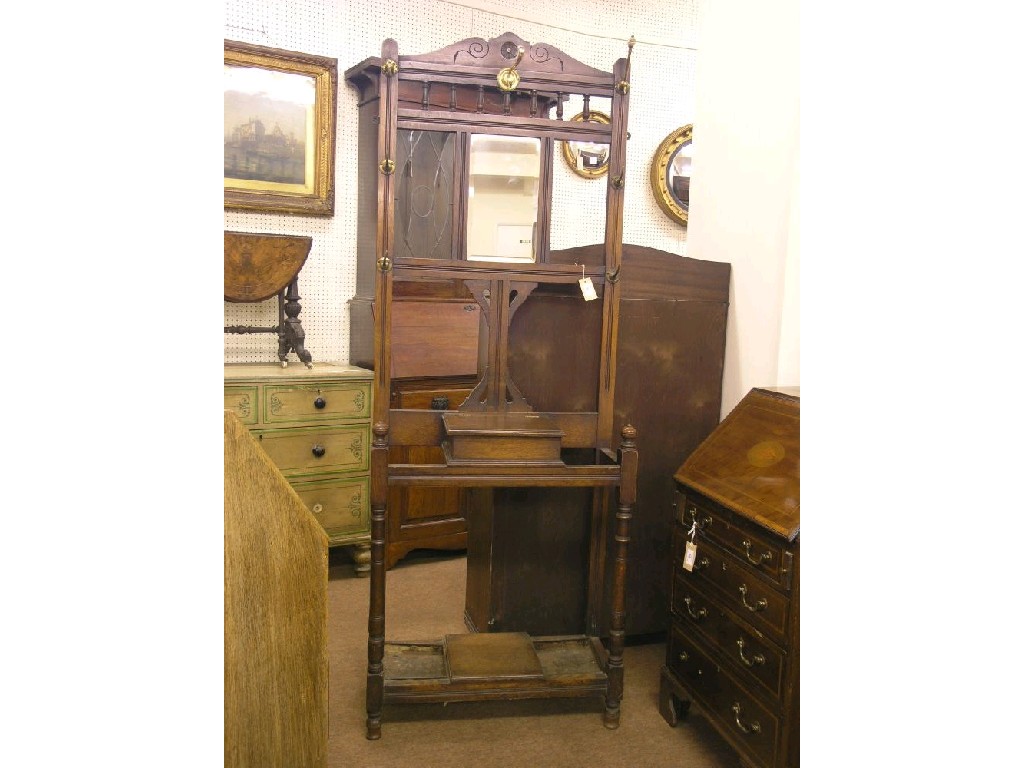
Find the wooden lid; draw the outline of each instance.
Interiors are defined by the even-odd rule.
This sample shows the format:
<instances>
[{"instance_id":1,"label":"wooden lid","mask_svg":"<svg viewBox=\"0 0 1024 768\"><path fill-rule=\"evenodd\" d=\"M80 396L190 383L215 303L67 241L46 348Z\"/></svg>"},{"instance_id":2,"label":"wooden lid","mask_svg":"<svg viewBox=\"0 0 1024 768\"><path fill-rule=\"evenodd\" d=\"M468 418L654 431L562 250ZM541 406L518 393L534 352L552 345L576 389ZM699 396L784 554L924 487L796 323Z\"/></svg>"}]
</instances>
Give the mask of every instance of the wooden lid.
<instances>
[{"instance_id":1,"label":"wooden lid","mask_svg":"<svg viewBox=\"0 0 1024 768\"><path fill-rule=\"evenodd\" d=\"M753 389L687 459L674 475L676 480L762 526L792 541L799 533L800 519L799 456L800 434L799 390Z\"/></svg>"},{"instance_id":2,"label":"wooden lid","mask_svg":"<svg viewBox=\"0 0 1024 768\"><path fill-rule=\"evenodd\" d=\"M531 640L525 632L508 633L447 634L444 640L450 680L483 680L499 678L543 678L542 667Z\"/></svg>"},{"instance_id":3,"label":"wooden lid","mask_svg":"<svg viewBox=\"0 0 1024 768\"><path fill-rule=\"evenodd\" d=\"M225 231L224 276L224 299L229 302L246 303L263 301L279 293L296 277L303 266L311 250L312 238L308 236L266 235Z\"/></svg>"}]
</instances>

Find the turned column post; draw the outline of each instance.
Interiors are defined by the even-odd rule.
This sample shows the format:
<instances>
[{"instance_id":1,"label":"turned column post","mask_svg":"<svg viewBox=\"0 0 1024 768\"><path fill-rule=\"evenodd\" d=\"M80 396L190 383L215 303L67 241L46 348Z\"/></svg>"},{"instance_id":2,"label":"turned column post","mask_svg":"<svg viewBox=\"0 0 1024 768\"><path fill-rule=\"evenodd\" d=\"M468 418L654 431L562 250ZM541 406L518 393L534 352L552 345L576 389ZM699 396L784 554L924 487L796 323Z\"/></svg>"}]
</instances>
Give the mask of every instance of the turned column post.
<instances>
[{"instance_id":1,"label":"turned column post","mask_svg":"<svg viewBox=\"0 0 1024 768\"><path fill-rule=\"evenodd\" d=\"M636 497L636 488L638 457L635 440L638 431L630 424L622 428L619 461L621 471L614 537L616 543L613 569L612 606L609 635L608 678L604 723L607 728L614 729L619 726L620 708L624 682L623 671L623 657L625 637L625 582L628 554L629 526Z\"/></svg>"},{"instance_id":2,"label":"turned column post","mask_svg":"<svg viewBox=\"0 0 1024 768\"><path fill-rule=\"evenodd\" d=\"M366 697L367 719L367 738L372 740L381 738L381 722L383 703L384 672L383 665L385 618L385 557L387 533L387 480L388 424L377 421L373 426L373 439L371 451L370 504L371 515L370 570L370 597L368 619L368 659Z\"/></svg>"}]
</instances>

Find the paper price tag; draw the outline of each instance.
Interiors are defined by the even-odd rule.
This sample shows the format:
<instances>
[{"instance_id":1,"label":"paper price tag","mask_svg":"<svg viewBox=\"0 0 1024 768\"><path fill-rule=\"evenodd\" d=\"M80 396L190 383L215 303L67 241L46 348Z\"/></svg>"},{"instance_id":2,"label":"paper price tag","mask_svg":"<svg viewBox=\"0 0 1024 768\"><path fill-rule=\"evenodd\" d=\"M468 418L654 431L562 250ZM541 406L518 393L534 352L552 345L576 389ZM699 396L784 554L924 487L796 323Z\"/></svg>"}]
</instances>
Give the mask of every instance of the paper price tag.
<instances>
[{"instance_id":1,"label":"paper price tag","mask_svg":"<svg viewBox=\"0 0 1024 768\"><path fill-rule=\"evenodd\" d=\"M682 568L687 571L692 571L695 562L697 547L695 543L691 541L686 542Z\"/></svg>"},{"instance_id":2,"label":"paper price tag","mask_svg":"<svg viewBox=\"0 0 1024 768\"><path fill-rule=\"evenodd\" d=\"M597 298L596 290L592 283L591 278L585 277L578 281L580 285L584 299L589 301Z\"/></svg>"}]
</instances>

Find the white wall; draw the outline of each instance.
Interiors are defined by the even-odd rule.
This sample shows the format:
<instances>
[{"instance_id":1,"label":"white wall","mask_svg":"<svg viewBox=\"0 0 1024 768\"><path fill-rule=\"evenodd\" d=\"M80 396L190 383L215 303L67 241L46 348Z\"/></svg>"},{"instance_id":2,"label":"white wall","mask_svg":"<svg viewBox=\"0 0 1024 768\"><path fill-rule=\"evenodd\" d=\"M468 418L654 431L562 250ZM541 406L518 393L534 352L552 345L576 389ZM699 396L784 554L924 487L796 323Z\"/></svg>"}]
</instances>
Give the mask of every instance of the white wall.
<instances>
[{"instance_id":1,"label":"white wall","mask_svg":"<svg viewBox=\"0 0 1024 768\"><path fill-rule=\"evenodd\" d=\"M723 381L723 417L754 386L799 386L799 68L799 0L765 3L758 0L705 0L700 9L700 51L698 57L695 130L688 251L691 257L732 263L732 274L725 371Z\"/></svg>"}]
</instances>

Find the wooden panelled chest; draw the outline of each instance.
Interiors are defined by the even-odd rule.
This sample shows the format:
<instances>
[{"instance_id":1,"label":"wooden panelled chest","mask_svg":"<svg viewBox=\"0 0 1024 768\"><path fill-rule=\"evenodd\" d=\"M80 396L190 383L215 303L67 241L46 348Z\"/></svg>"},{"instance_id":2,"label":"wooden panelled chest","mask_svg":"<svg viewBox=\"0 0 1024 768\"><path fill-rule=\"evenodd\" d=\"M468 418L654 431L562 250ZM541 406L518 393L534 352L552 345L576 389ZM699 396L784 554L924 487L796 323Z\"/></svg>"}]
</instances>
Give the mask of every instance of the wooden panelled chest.
<instances>
[{"instance_id":1,"label":"wooden panelled chest","mask_svg":"<svg viewBox=\"0 0 1024 768\"><path fill-rule=\"evenodd\" d=\"M660 689L660 712L673 727L695 700L716 728L750 767L795 768L799 760L799 390L753 389L674 474L677 487L676 518L673 528L670 627Z\"/></svg>"},{"instance_id":2,"label":"wooden panelled chest","mask_svg":"<svg viewBox=\"0 0 1024 768\"><path fill-rule=\"evenodd\" d=\"M312 368L263 364L227 364L224 369L225 409L237 414L327 533L330 546L350 546L357 574L366 576L369 569L369 464L372 373L353 366L314 362Z\"/></svg>"}]
</instances>

